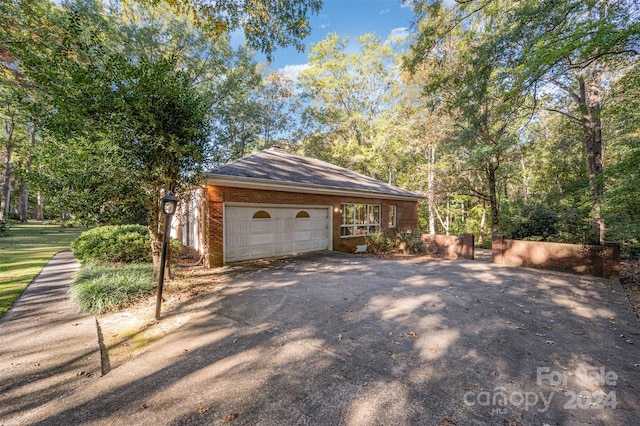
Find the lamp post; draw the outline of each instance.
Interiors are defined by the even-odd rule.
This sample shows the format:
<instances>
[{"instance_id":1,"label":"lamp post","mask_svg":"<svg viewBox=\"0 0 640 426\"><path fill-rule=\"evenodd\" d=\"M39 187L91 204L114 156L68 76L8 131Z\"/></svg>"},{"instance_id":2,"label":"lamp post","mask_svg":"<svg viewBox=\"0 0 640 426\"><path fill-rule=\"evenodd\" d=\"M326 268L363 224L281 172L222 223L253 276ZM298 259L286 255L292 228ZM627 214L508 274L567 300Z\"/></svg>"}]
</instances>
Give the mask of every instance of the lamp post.
<instances>
[{"instance_id":1,"label":"lamp post","mask_svg":"<svg viewBox=\"0 0 640 426\"><path fill-rule=\"evenodd\" d=\"M168 191L166 195L161 200L162 211L165 217L163 240L161 258L161 262L159 276L159 281L157 295L155 318L156 320L160 319L161 306L165 269L167 249L169 239L171 219L176 211L177 204L179 200L173 193L172 191Z\"/></svg>"}]
</instances>

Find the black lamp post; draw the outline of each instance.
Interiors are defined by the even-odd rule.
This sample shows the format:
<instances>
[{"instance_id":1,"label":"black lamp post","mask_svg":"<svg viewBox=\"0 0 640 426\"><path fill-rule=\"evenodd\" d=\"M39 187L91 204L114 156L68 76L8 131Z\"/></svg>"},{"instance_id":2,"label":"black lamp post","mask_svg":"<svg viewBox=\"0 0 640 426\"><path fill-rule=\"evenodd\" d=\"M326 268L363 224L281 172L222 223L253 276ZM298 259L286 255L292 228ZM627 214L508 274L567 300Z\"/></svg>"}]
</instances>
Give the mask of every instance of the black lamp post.
<instances>
[{"instance_id":1,"label":"black lamp post","mask_svg":"<svg viewBox=\"0 0 640 426\"><path fill-rule=\"evenodd\" d=\"M179 200L173 193L172 191L168 191L166 195L161 199L162 203L162 211L165 217L164 231L161 258L161 268L159 274L159 282L158 286L155 319L159 320L160 316L162 297L165 269L167 249L169 239L171 219L176 211L177 204Z\"/></svg>"}]
</instances>

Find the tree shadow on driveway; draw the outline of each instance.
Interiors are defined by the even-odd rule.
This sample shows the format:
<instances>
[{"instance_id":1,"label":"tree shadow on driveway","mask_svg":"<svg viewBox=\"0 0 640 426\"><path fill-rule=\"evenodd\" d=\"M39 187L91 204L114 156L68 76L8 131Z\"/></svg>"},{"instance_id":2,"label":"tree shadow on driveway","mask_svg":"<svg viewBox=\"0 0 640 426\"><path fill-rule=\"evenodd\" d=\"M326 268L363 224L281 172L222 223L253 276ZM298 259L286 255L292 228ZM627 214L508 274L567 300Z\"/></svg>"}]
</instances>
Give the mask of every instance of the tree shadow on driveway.
<instances>
[{"instance_id":1,"label":"tree shadow on driveway","mask_svg":"<svg viewBox=\"0 0 640 426\"><path fill-rule=\"evenodd\" d=\"M230 267L226 286L187 323L136 358L83 389L24 415L23 420L37 424L226 424L351 424L460 424L634 424L640 414L640 404L635 385L640 382L638 324L619 283L601 279L523 269L506 268L474 261L406 262L332 253Z\"/></svg>"}]
</instances>

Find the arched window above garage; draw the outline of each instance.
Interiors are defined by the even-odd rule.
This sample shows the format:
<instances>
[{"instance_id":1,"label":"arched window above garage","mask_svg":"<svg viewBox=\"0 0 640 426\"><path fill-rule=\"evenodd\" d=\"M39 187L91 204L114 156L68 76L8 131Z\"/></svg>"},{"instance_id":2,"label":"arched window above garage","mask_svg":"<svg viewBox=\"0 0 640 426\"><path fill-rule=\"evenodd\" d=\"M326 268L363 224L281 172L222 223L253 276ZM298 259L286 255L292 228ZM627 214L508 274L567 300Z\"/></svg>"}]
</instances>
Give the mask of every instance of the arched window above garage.
<instances>
[{"instance_id":1,"label":"arched window above garage","mask_svg":"<svg viewBox=\"0 0 640 426\"><path fill-rule=\"evenodd\" d=\"M266 211L262 210L255 212L254 215L251 217L254 219L267 219L271 218L270 214Z\"/></svg>"},{"instance_id":2,"label":"arched window above garage","mask_svg":"<svg viewBox=\"0 0 640 426\"><path fill-rule=\"evenodd\" d=\"M309 213L303 210L301 211L300 211L296 214L296 218L310 218L310 217Z\"/></svg>"}]
</instances>

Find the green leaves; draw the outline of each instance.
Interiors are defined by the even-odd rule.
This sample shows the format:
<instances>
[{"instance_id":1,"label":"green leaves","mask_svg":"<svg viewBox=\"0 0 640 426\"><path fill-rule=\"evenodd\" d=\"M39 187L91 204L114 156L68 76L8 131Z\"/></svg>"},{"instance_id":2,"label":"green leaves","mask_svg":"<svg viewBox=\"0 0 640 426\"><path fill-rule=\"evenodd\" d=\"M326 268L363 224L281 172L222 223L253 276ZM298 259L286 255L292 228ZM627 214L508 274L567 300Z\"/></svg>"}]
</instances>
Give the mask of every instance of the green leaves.
<instances>
[{"instance_id":1,"label":"green leaves","mask_svg":"<svg viewBox=\"0 0 640 426\"><path fill-rule=\"evenodd\" d=\"M224 33L231 32L237 29L242 29L245 35L248 47L264 53L270 60L277 47L294 46L301 51L305 48L301 40L311 32L307 16L313 13L318 13L322 6L322 0L282 0L275 2L268 0L230 0L215 2L209 2L198 0L168 0L168 4L177 12L191 17L195 24L206 31L213 39ZM145 0L151 4L158 4L157 0Z\"/></svg>"}]
</instances>

